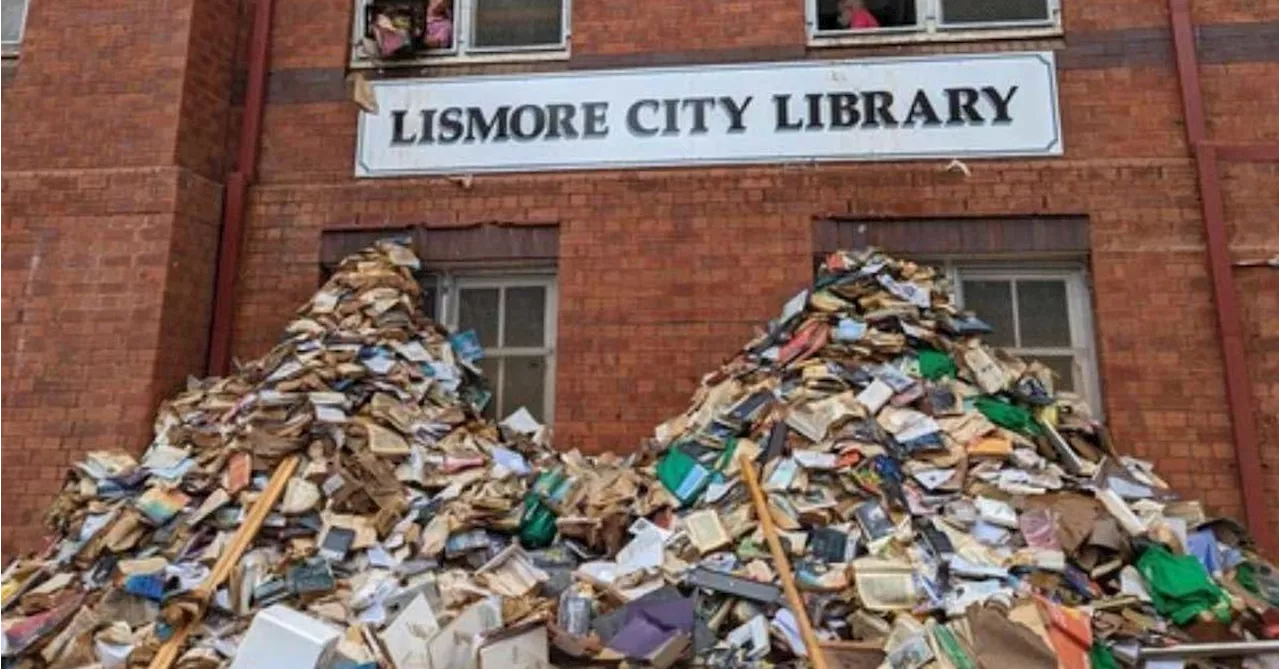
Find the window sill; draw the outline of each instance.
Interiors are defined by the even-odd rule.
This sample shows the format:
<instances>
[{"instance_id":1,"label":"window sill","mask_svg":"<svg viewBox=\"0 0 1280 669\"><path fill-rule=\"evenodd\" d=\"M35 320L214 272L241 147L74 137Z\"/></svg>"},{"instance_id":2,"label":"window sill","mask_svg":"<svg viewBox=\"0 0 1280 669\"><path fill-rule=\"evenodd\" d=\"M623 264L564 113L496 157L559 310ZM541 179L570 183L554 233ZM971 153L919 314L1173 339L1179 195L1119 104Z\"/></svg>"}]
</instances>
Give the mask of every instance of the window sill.
<instances>
[{"instance_id":1,"label":"window sill","mask_svg":"<svg viewBox=\"0 0 1280 669\"><path fill-rule=\"evenodd\" d=\"M950 29L931 32L918 31L904 32L880 32L863 34L811 35L807 43L809 47L814 48L918 44L953 43L998 40L1035 39L1054 38L1063 36L1063 28L1059 25L1052 26L968 29Z\"/></svg>"},{"instance_id":2,"label":"window sill","mask_svg":"<svg viewBox=\"0 0 1280 669\"><path fill-rule=\"evenodd\" d=\"M374 70L397 70L402 69L497 64L567 61L570 57L569 49L563 49L453 55L434 55L402 60L382 61L359 59L353 56L350 61L350 69L367 71Z\"/></svg>"}]
</instances>

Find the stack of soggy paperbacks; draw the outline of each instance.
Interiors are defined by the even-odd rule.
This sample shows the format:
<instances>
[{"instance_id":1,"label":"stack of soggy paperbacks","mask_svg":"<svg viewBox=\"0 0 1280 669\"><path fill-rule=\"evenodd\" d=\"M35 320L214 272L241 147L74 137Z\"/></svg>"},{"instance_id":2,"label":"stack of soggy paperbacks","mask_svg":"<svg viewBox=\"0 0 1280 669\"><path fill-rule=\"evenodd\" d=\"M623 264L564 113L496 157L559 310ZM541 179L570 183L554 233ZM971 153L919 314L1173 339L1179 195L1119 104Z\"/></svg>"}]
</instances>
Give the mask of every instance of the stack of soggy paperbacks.
<instances>
[{"instance_id":1,"label":"stack of soggy paperbacks","mask_svg":"<svg viewBox=\"0 0 1280 669\"><path fill-rule=\"evenodd\" d=\"M229 378L198 380L159 409L155 440L140 457L95 451L73 470L48 516L59 537L43 554L9 564L3 585L5 655L29 666L143 666L178 629L188 629L178 667L322 666L448 669L626 663L631 666L806 664L821 652L833 665L894 667L1111 666L1146 649L1203 640L1275 638L1276 575L1240 528L1171 491L1149 464L1120 454L1078 398L1056 391L1050 370L981 343L990 327L952 304L947 284L933 270L870 250L829 256L810 288L796 295L748 344L703 380L688 410L657 427L654 438L632 454L590 457L553 450L548 430L522 409L497 424L483 417L490 394L475 364L484 353L474 332L452 334L423 317L413 253L386 241L349 258L288 326L279 345ZM210 574L279 463L295 455L302 461L226 581L210 584ZM742 476L744 457L759 473L768 510L804 601L804 611L791 609ZM807 649L799 629L809 619L821 646ZM206 584L215 586L207 610L198 595Z\"/></svg>"}]
</instances>

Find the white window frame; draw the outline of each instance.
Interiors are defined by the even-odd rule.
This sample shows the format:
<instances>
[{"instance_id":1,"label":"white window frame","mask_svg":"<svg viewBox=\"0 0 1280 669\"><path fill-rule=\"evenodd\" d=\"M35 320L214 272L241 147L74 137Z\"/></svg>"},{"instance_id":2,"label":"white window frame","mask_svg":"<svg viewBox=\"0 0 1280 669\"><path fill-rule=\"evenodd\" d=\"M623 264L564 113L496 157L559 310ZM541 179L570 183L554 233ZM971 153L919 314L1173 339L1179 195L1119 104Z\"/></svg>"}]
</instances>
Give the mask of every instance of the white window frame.
<instances>
[{"instance_id":1,"label":"white window frame","mask_svg":"<svg viewBox=\"0 0 1280 669\"><path fill-rule=\"evenodd\" d=\"M543 45L491 47L473 47L476 3L480 0L454 0L454 10L453 43L450 49L434 50L419 57L384 61L358 57L360 41L364 38L366 9L375 0L354 0L355 11L352 24L350 67L354 69L376 69L439 65L453 65L518 62L567 60L570 56L572 0L562 0L561 35L559 43Z\"/></svg>"},{"instance_id":2,"label":"white window frame","mask_svg":"<svg viewBox=\"0 0 1280 669\"><path fill-rule=\"evenodd\" d=\"M1012 316L1016 328L1018 321L1016 282L1020 280L1061 280L1065 283L1071 343L1069 347L1007 347L1008 350L1026 359L1033 360L1039 355L1072 355L1075 391L1090 407L1096 419L1102 419L1104 414L1096 351L1091 294L1088 273L1082 264L1070 262L1037 263L1033 266L1020 262L966 261L962 259L948 259L934 264L942 266L953 288L957 305L964 307L963 280L983 280L1006 281L1011 283ZM976 313L977 318L982 318L982 313Z\"/></svg>"},{"instance_id":3,"label":"white window frame","mask_svg":"<svg viewBox=\"0 0 1280 669\"><path fill-rule=\"evenodd\" d=\"M942 3L947 0L915 0L917 23L913 26L900 26L869 29L819 30L818 0L805 0L807 37L809 46L820 47L832 47L929 42L948 42L1003 39L1016 39L1059 36L1063 34L1061 18L1061 0L1047 0L1048 18L1044 20L973 22L957 24L946 24L942 16Z\"/></svg>"},{"instance_id":4,"label":"white window frame","mask_svg":"<svg viewBox=\"0 0 1280 669\"><path fill-rule=\"evenodd\" d=\"M557 278L553 269L534 269L489 270L470 272L428 271L429 276L435 276L437 288L437 314L443 315L445 325L456 332L458 326L460 301L459 294L462 289L485 288L543 287L547 293L544 308L544 347L485 347L485 358L497 358L511 356L542 356L545 360L542 417L543 424L550 425L554 422L555 392L555 380L558 302ZM501 407L502 371L500 366L498 379L490 379L496 418L501 421L517 408ZM505 290L500 290L497 319L497 336L501 342L505 317Z\"/></svg>"},{"instance_id":5,"label":"white window frame","mask_svg":"<svg viewBox=\"0 0 1280 669\"><path fill-rule=\"evenodd\" d=\"M19 54L25 31L25 24L29 10L31 0L24 0L22 7L22 15L19 26L18 37L16 41L0 41L0 57L14 57Z\"/></svg>"}]
</instances>

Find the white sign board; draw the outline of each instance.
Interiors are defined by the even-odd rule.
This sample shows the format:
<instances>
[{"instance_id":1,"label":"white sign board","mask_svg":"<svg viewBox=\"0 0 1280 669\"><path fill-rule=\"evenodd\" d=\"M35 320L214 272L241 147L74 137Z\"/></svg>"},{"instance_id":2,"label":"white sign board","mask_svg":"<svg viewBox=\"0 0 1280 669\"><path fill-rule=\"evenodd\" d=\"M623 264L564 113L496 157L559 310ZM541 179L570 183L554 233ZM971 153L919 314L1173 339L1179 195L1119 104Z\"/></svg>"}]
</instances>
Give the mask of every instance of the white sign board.
<instances>
[{"instance_id":1,"label":"white sign board","mask_svg":"<svg viewBox=\"0 0 1280 669\"><path fill-rule=\"evenodd\" d=\"M373 83L380 113L360 115L355 170L359 178L421 174L840 160L891 160L1061 155L1062 147L1053 53L1041 52L754 64L436 79L380 80Z\"/></svg>"}]
</instances>

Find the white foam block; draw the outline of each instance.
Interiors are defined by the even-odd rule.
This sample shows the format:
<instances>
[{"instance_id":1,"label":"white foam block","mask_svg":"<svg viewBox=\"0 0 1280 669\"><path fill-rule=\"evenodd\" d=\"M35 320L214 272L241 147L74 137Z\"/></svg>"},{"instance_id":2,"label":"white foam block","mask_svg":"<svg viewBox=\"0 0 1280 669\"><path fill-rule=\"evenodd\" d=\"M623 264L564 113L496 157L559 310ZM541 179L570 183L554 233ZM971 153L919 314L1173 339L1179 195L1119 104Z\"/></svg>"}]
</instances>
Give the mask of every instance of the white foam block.
<instances>
[{"instance_id":1,"label":"white foam block","mask_svg":"<svg viewBox=\"0 0 1280 669\"><path fill-rule=\"evenodd\" d=\"M270 666L274 669L316 669L329 663L332 658L341 635L340 629L281 604L277 604L261 611L254 618L247 633L232 662L231 669L253 669Z\"/></svg>"}]
</instances>

